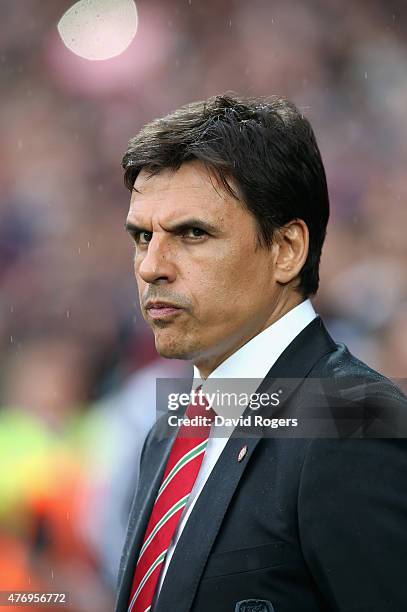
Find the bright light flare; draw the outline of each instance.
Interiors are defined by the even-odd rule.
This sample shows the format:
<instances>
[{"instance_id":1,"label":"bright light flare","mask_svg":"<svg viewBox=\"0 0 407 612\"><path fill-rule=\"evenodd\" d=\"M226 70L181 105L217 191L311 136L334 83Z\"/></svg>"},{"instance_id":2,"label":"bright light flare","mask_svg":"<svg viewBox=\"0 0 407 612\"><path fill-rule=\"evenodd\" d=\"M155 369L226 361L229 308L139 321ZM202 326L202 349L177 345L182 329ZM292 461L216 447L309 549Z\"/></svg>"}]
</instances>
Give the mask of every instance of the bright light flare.
<instances>
[{"instance_id":1,"label":"bright light flare","mask_svg":"<svg viewBox=\"0 0 407 612\"><path fill-rule=\"evenodd\" d=\"M133 0L80 0L67 10L60 20L57 27L62 40L68 49L77 55L89 60L104 60L112 58L122 53L131 43L137 31L138 19L136 6Z\"/></svg>"}]
</instances>

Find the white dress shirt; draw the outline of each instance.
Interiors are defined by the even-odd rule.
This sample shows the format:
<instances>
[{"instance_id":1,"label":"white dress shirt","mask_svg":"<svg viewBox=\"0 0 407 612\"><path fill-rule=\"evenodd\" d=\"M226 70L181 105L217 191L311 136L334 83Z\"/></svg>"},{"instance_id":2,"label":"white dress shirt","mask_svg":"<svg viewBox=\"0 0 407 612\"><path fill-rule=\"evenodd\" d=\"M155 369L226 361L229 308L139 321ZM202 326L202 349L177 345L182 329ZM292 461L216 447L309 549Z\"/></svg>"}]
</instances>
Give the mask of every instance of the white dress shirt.
<instances>
[{"instance_id":1,"label":"white dress shirt","mask_svg":"<svg viewBox=\"0 0 407 612\"><path fill-rule=\"evenodd\" d=\"M281 318L254 337L230 356L211 373L206 380L223 378L228 379L238 378L245 379L253 379L253 388L251 392L256 391L260 381L263 379L282 353L300 332L317 316L311 302L307 299L287 313ZM187 521L202 490L213 469L228 441L228 437L232 433L233 427L225 434L225 427L220 437L213 424L211 430L202 464L187 503L182 514L167 552L157 587L157 593L159 593L176 546ZM203 381L198 369L194 367L194 389ZM237 417L244 413L246 406L239 406L239 414L234 415ZM205 393L205 381L201 387Z\"/></svg>"}]
</instances>

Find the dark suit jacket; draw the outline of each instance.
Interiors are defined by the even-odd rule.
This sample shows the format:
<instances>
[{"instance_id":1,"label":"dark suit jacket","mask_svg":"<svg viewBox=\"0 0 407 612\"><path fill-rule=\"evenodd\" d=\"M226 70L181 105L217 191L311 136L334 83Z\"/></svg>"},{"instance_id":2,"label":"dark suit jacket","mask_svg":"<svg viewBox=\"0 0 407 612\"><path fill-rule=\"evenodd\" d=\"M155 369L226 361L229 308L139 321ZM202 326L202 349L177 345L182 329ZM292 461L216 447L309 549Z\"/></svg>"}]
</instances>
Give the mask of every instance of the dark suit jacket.
<instances>
[{"instance_id":1,"label":"dark suit jacket","mask_svg":"<svg viewBox=\"0 0 407 612\"><path fill-rule=\"evenodd\" d=\"M395 385L352 356L344 345L336 345L323 326L321 319L317 317L287 348L262 382L261 390L271 393L285 383L285 379L297 379L286 386L285 409L290 415L316 417L306 437L231 437L196 503L177 545L153 612L234 612L237 602L253 598L270 601L276 612L407 612L407 445L395 423L396 418L403 418L407 400ZM126 612L135 563L174 437L165 437L157 424L147 438L143 453L140 484L130 515L127 539L122 557L116 612ZM327 380L329 390L310 402L302 391L304 382L313 378ZM244 444L248 449L246 457L239 463L237 457ZM319 426L321 435L313 433Z\"/></svg>"}]
</instances>

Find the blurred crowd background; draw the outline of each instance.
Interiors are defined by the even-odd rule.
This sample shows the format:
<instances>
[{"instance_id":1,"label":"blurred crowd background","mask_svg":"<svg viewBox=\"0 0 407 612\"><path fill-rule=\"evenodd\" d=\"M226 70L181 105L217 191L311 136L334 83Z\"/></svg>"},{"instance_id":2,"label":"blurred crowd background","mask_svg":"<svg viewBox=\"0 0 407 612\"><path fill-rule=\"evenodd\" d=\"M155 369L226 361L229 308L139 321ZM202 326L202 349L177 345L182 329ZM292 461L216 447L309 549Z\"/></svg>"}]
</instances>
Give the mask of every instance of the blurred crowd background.
<instances>
[{"instance_id":1,"label":"blurred crowd background","mask_svg":"<svg viewBox=\"0 0 407 612\"><path fill-rule=\"evenodd\" d=\"M291 98L312 121L326 166L332 211L321 271L321 288L315 304L335 336L369 364L392 377L406 377L407 367L407 3L399 0L138 0L139 28L133 43L121 56L101 62L86 61L70 53L61 42L55 25L72 2L63 0L6 0L0 4L0 406L0 589L70 591L72 612L111 611L120 552L138 468L140 446L155 417L155 377L191 375L189 365L157 359L151 336L140 316L132 270L132 247L123 227L130 197L122 183L121 158L129 139L144 123L187 102L227 91L250 95L280 94Z\"/></svg>"}]
</instances>

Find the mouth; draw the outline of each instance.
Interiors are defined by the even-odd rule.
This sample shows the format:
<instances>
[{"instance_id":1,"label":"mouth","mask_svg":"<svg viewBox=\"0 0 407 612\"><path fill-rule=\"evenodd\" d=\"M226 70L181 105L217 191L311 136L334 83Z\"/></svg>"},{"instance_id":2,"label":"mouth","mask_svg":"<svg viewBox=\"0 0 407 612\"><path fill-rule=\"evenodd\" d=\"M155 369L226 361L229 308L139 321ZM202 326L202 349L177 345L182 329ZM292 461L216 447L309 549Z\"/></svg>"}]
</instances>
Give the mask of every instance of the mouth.
<instances>
[{"instance_id":1,"label":"mouth","mask_svg":"<svg viewBox=\"0 0 407 612\"><path fill-rule=\"evenodd\" d=\"M163 319L168 319L180 313L183 309L179 307L169 303L163 302L148 302L145 308L147 313L150 318L154 320Z\"/></svg>"}]
</instances>

